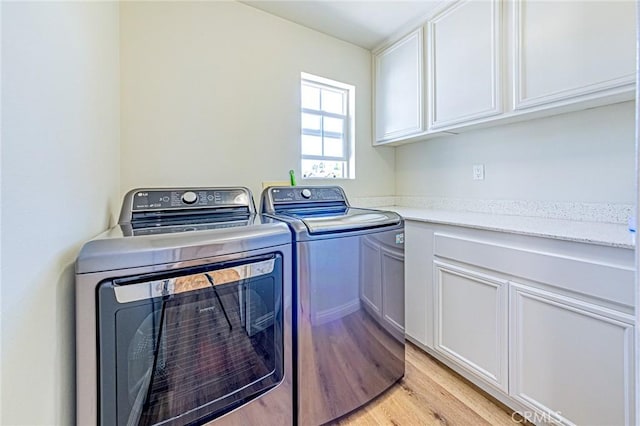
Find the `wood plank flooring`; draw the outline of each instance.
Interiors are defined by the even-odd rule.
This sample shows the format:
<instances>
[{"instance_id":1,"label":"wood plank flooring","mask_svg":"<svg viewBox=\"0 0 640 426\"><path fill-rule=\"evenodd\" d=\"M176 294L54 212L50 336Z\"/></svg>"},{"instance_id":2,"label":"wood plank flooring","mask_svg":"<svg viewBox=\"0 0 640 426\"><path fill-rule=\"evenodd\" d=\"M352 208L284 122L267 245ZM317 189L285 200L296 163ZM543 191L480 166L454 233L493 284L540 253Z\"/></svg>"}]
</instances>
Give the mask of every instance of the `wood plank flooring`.
<instances>
[{"instance_id":1,"label":"wood plank flooring","mask_svg":"<svg viewBox=\"0 0 640 426\"><path fill-rule=\"evenodd\" d=\"M404 379L369 404L331 424L337 426L376 426L381 425L404 426L452 425L508 425L513 426L517 424L503 406L491 400L461 377L434 360L417 347L407 342L406 351L406 370Z\"/></svg>"}]
</instances>

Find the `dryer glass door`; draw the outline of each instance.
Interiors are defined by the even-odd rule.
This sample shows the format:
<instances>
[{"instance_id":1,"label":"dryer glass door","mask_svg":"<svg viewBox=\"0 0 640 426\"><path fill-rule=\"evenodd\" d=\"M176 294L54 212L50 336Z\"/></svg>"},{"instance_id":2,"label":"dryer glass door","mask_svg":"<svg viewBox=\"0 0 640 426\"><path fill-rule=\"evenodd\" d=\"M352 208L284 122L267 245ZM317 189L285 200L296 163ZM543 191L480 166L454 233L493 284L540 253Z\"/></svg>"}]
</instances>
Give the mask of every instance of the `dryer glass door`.
<instances>
[{"instance_id":1,"label":"dryer glass door","mask_svg":"<svg viewBox=\"0 0 640 426\"><path fill-rule=\"evenodd\" d=\"M100 416L102 424L132 425L187 424L215 418L262 394L276 385L283 379L282 259L280 254L232 263L216 264L174 272L170 274L128 278L103 283L99 289Z\"/></svg>"}]
</instances>

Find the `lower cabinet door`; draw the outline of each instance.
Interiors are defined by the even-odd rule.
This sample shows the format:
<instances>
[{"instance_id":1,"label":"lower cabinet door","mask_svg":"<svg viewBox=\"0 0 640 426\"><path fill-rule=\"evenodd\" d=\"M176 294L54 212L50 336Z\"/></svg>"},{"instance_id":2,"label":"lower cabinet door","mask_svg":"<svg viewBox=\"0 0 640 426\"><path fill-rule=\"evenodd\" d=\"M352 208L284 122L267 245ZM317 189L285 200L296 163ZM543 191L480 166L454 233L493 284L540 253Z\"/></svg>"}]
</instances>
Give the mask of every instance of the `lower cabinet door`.
<instances>
[{"instance_id":1,"label":"lower cabinet door","mask_svg":"<svg viewBox=\"0 0 640 426\"><path fill-rule=\"evenodd\" d=\"M595 425L627 425L636 424L633 409L633 336L632 317L601 308L584 302L511 282L510 355L510 394L517 401L533 409L528 419L537 419L541 422L555 421L566 424Z\"/></svg>"},{"instance_id":2,"label":"lower cabinet door","mask_svg":"<svg viewBox=\"0 0 640 426\"><path fill-rule=\"evenodd\" d=\"M382 292L382 312L384 320L399 333L405 334L405 290L404 267L404 256L402 252L396 252L383 248L380 250L381 258Z\"/></svg>"},{"instance_id":3,"label":"lower cabinet door","mask_svg":"<svg viewBox=\"0 0 640 426\"><path fill-rule=\"evenodd\" d=\"M360 295L361 299L373 313L377 316L382 316L382 288L381 275L380 252L379 246L371 242L365 238L360 239L360 274L361 272Z\"/></svg>"},{"instance_id":4,"label":"lower cabinet door","mask_svg":"<svg viewBox=\"0 0 640 426\"><path fill-rule=\"evenodd\" d=\"M423 223L414 221L405 221L405 331L407 336L423 345L433 349L433 249L433 229Z\"/></svg>"},{"instance_id":5,"label":"lower cabinet door","mask_svg":"<svg viewBox=\"0 0 640 426\"><path fill-rule=\"evenodd\" d=\"M434 336L435 350L444 356L503 392L508 392L507 339L507 312L508 282L473 270L436 261L434 265L435 299L434 309L435 325Z\"/></svg>"}]
</instances>

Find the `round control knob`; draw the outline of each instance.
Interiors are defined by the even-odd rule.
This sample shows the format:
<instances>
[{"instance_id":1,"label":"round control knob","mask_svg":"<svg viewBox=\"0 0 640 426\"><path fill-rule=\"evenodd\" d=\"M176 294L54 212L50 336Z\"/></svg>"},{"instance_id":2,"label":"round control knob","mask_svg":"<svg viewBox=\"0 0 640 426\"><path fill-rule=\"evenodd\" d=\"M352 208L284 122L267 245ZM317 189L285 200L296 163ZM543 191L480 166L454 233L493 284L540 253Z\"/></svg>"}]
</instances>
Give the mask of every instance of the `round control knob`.
<instances>
[{"instance_id":1,"label":"round control knob","mask_svg":"<svg viewBox=\"0 0 640 426\"><path fill-rule=\"evenodd\" d=\"M309 199L310 198L312 194L310 190L308 189L303 189L301 192L302 197Z\"/></svg>"},{"instance_id":2,"label":"round control knob","mask_svg":"<svg viewBox=\"0 0 640 426\"><path fill-rule=\"evenodd\" d=\"M186 204L192 204L196 202L198 198L196 193L195 193L191 191L186 191L182 196L182 201Z\"/></svg>"}]
</instances>

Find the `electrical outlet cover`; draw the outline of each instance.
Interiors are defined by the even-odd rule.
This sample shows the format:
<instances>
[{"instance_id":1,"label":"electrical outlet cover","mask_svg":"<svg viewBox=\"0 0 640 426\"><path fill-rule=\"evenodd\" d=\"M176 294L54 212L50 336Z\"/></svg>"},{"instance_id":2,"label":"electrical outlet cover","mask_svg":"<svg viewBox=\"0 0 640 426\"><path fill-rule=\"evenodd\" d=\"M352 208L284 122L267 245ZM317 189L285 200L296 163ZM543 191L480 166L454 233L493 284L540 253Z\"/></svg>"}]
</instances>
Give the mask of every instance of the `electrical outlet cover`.
<instances>
[{"instance_id":1,"label":"electrical outlet cover","mask_svg":"<svg viewBox=\"0 0 640 426\"><path fill-rule=\"evenodd\" d=\"M484 165L480 164L481 165L473 165L473 180L484 180Z\"/></svg>"}]
</instances>

